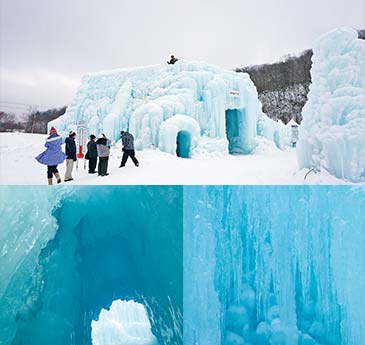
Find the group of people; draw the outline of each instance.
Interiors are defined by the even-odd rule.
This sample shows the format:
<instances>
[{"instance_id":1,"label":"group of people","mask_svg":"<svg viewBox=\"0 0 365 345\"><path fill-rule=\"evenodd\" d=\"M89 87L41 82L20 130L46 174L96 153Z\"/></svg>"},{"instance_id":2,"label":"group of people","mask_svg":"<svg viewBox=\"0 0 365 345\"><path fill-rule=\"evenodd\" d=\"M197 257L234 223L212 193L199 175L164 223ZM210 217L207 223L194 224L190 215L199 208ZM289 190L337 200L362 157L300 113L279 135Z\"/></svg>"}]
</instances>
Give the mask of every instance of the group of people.
<instances>
[{"instance_id":1,"label":"group of people","mask_svg":"<svg viewBox=\"0 0 365 345\"><path fill-rule=\"evenodd\" d=\"M73 181L72 175L74 164L77 160L76 135L75 131L70 131L68 136L65 140L65 154L62 150L62 138L52 126L45 144L46 150L37 156L36 159L41 164L47 165L47 176L49 185L53 185L53 177L56 178L57 183L61 183L61 178L58 169L58 165L62 163L66 160L66 169L64 182ZM111 145L111 141L103 133L97 140L95 135L91 134L89 142L87 144L87 151L85 157L88 161L88 172L91 174L98 173L99 176L105 176L109 175L107 171ZM121 131L121 136L123 148L123 155L120 168L124 167L129 157L131 158L136 167L140 165L135 155L134 144L134 136L126 131Z\"/></svg>"}]
</instances>

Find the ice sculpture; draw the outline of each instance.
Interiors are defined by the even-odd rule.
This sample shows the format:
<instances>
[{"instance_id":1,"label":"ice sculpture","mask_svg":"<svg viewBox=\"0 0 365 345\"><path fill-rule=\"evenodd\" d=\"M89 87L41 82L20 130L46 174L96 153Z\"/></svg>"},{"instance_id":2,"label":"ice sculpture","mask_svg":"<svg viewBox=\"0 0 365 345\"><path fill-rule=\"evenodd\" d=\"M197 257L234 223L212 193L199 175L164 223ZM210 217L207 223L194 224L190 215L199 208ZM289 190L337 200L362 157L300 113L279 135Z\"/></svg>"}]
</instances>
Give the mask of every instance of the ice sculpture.
<instances>
[{"instance_id":1,"label":"ice sculpture","mask_svg":"<svg viewBox=\"0 0 365 345\"><path fill-rule=\"evenodd\" d=\"M298 156L299 163L302 168L313 168L317 170L324 168L337 177L356 182L364 181L365 175L365 60L365 40L358 39L358 34L354 29L342 28L331 32L321 37L316 44L313 50L313 63L311 71L312 81L307 102L303 109L303 120L299 129Z\"/></svg>"},{"instance_id":2,"label":"ice sculpture","mask_svg":"<svg viewBox=\"0 0 365 345\"><path fill-rule=\"evenodd\" d=\"M365 231L365 189L340 186L309 187L289 186L230 186L226 187L208 186L184 186L184 343L190 345L247 345L344 345L365 344Z\"/></svg>"},{"instance_id":3,"label":"ice sculpture","mask_svg":"<svg viewBox=\"0 0 365 345\"><path fill-rule=\"evenodd\" d=\"M248 74L230 71L200 62L179 61L174 65L160 65L118 70L84 76L77 92L65 115L49 123L49 126L54 126L61 132L67 132L71 129L77 130L78 124L86 125L86 134L97 134L104 133L113 140L119 140L120 130L129 130L136 138L136 149L157 148L176 155L177 144L177 132L171 128L175 126L178 132L187 127L192 141L189 156L193 156L195 148L204 151L210 149L218 153L250 153L256 145L260 135L275 141L278 147L283 147L282 137L283 125L271 120L262 112L256 89ZM223 141L224 145L214 145L218 141ZM202 137L204 145L199 146L199 142ZM191 118L183 120L182 116ZM207 144L210 139L213 145Z\"/></svg>"},{"instance_id":4,"label":"ice sculpture","mask_svg":"<svg viewBox=\"0 0 365 345\"><path fill-rule=\"evenodd\" d=\"M158 345L157 341L151 330L151 325L148 318L147 312L143 305L132 300L128 301L117 300L112 303L109 310L103 309L101 311L97 321L92 321L92 345L109 345L113 344L134 345Z\"/></svg>"},{"instance_id":5,"label":"ice sculpture","mask_svg":"<svg viewBox=\"0 0 365 345\"><path fill-rule=\"evenodd\" d=\"M98 318L102 309L108 309L115 299L132 300L143 305L147 313L151 329L159 344L177 345L182 343L182 187L84 187L47 189L42 187L1 187L0 242L0 345L91 345L91 323Z\"/></svg>"}]
</instances>

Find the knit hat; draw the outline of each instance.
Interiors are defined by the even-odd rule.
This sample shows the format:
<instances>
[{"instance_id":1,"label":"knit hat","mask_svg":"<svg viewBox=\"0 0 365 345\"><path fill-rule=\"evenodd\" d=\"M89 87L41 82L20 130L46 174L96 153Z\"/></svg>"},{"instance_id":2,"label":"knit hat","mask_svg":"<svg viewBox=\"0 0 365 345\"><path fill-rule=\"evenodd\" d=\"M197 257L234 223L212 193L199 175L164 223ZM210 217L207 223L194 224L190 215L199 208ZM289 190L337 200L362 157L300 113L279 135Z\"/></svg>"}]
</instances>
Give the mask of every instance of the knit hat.
<instances>
[{"instance_id":1,"label":"knit hat","mask_svg":"<svg viewBox=\"0 0 365 345\"><path fill-rule=\"evenodd\" d=\"M48 132L52 135L53 134L57 134L57 132L56 128L52 126L50 129L50 132Z\"/></svg>"},{"instance_id":2,"label":"knit hat","mask_svg":"<svg viewBox=\"0 0 365 345\"><path fill-rule=\"evenodd\" d=\"M90 135L90 139L96 139L96 136L92 134Z\"/></svg>"},{"instance_id":3,"label":"knit hat","mask_svg":"<svg viewBox=\"0 0 365 345\"><path fill-rule=\"evenodd\" d=\"M69 133L69 137L75 136L77 134L75 132L71 130Z\"/></svg>"}]
</instances>

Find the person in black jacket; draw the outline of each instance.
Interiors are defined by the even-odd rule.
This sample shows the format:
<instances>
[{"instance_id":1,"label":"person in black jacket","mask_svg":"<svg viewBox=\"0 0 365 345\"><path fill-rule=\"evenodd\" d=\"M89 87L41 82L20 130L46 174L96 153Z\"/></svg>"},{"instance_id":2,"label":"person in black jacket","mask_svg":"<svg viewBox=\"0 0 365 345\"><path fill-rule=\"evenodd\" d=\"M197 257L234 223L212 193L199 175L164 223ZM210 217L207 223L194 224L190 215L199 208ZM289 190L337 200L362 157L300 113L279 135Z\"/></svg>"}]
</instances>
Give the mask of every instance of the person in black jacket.
<instances>
[{"instance_id":1,"label":"person in black jacket","mask_svg":"<svg viewBox=\"0 0 365 345\"><path fill-rule=\"evenodd\" d=\"M87 144L87 151L86 156L85 158L89 160L89 174L93 174L96 173L95 168L96 170L97 162L97 157L98 157L96 141L96 136L92 134L91 136L90 134L90 140Z\"/></svg>"},{"instance_id":2,"label":"person in black jacket","mask_svg":"<svg viewBox=\"0 0 365 345\"><path fill-rule=\"evenodd\" d=\"M75 161L77 160L76 155L76 145L75 140L76 134L73 130L69 132L69 136L65 141L66 153L67 157L66 162L66 171L65 175L64 182L72 181L73 180L72 175L73 166Z\"/></svg>"},{"instance_id":3,"label":"person in black jacket","mask_svg":"<svg viewBox=\"0 0 365 345\"><path fill-rule=\"evenodd\" d=\"M167 64L174 64L179 60L173 56L175 55L171 55L170 61L167 62Z\"/></svg>"},{"instance_id":4,"label":"person in black jacket","mask_svg":"<svg viewBox=\"0 0 365 345\"><path fill-rule=\"evenodd\" d=\"M134 145L134 139L133 135L125 131L121 131L121 136L123 147L123 155L120 167L118 168L124 167L128 159L128 157L130 157L135 165L135 166L139 167L139 162L135 156Z\"/></svg>"}]
</instances>

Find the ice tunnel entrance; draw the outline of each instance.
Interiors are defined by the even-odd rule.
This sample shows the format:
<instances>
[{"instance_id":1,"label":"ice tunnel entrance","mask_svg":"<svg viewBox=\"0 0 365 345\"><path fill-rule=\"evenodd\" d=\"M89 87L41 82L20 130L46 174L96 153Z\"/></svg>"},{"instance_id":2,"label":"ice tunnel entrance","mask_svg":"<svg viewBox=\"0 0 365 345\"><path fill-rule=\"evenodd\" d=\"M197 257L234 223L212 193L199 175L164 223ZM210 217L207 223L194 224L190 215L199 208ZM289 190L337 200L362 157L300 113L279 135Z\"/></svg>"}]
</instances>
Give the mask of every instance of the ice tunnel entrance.
<instances>
[{"instance_id":1,"label":"ice tunnel entrance","mask_svg":"<svg viewBox=\"0 0 365 345\"><path fill-rule=\"evenodd\" d=\"M246 123L245 109L227 109L225 119L226 117L226 132L227 138L229 142L229 154L242 154L247 153L243 146L243 138L242 136L245 131Z\"/></svg>"},{"instance_id":2,"label":"ice tunnel entrance","mask_svg":"<svg viewBox=\"0 0 365 345\"><path fill-rule=\"evenodd\" d=\"M178 132L177 136L176 151L176 155L179 157L184 158L188 158L190 157L191 137L190 133L187 131L182 130Z\"/></svg>"},{"instance_id":3,"label":"ice tunnel entrance","mask_svg":"<svg viewBox=\"0 0 365 345\"><path fill-rule=\"evenodd\" d=\"M146 309L143 305L132 300L127 301L121 300L115 300L111 305L109 310L103 309L101 311L98 320L92 322L92 345L111 345L115 344L132 345L158 345L157 339L153 334L151 330L151 325L149 321Z\"/></svg>"}]
</instances>

